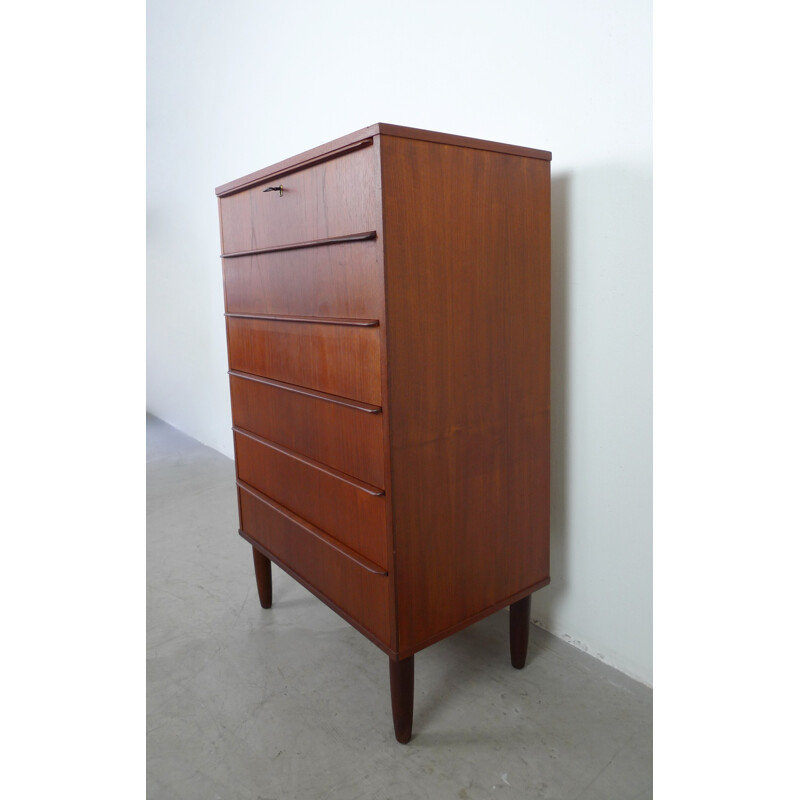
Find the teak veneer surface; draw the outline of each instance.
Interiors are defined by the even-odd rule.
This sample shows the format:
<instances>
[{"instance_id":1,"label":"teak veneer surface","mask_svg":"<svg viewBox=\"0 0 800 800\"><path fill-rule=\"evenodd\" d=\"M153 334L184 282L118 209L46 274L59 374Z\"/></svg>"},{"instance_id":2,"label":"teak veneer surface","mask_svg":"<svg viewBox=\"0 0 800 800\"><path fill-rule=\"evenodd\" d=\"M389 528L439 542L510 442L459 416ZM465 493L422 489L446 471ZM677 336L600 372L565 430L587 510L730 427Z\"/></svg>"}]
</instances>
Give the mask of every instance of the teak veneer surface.
<instances>
[{"instance_id":1,"label":"teak veneer surface","mask_svg":"<svg viewBox=\"0 0 800 800\"><path fill-rule=\"evenodd\" d=\"M228 197L221 205L221 214L223 254L350 235L376 229L376 217L379 211L377 172L378 166L375 147L366 147L351 152L345 157L328 160L289 174L281 178L282 193L267 191L262 183Z\"/></svg>"},{"instance_id":2,"label":"teak veneer surface","mask_svg":"<svg viewBox=\"0 0 800 800\"><path fill-rule=\"evenodd\" d=\"M262 319L235 318L228 318L229 361L231 369L313 389L378 405L381 401L379 332L374 327L343 326Z\"/></svg>"},{"instance_id":3,"label":"teak veneer surface","mask_svg":"<svg viewBox=\"0 0 800 800\"><path fill-rule=\"evenodd\" d=\"M400 650L409 650L496 602L549 576L549 234L549 162L384 135L381 143L384 195L384 233L390 384L388 399Z\"/></svg>"},{"instance_id":4,"label":"teak veneer surface","mask_svg":"<svg viewBox=\"0 0 800 800\"><path fill-rule=\"evenodd\" d=\"M550 152L379 123L218 187L220 226L241 535L252 544L261 605L272 603L270 565L273 560L390 655L392 704L398 741L409 741L413 708L413 656L417 651L503 607L511 606L511 655L514 666L524 666L531 592L549 583L550 265Z\"/></svg>"},{"instance_id":5,"label":"teak veneer surface","mask_svg":"<svg viewBox=\"0 0 800 800\"><path fill-rule=\"evenodd\" d=\"M239 486L239 495L243 530L253 543L262 547L271 558L288 569L306 586L337 610L344 611L351 622L355 622L384 644L388 641L389 627L388 581L384 574L365 568L342 549L327 541L295 515L280 509L249 489Z\"/></svg>"},{"instance_id":6,"label":"teak veneer surface","mask_svg":"<svg viewBox=\"0 0 800 800\"><path fill-rule=\"evenodd\" d=\"M300 515L314 525L382 567L387 569L387 553L384 491L380 490L292 453L278 446L240 431L235 431L237 476L246 483L275 499L279 504Z\"/></svg>"},{"instance_id":7,"label":"teak veneer surface","mask_svg":"<svg viewBox=\"0 0 800 800\"><path fill-rule=\"evenodd\" d=\"M233 424L237 426L319 462L324 463L377 487L384 488L383 418L379 407L368 410L344 403L320 393L304 392L297 387L256 380L251 376L231 375L230 384Z\"/></svg>"},{"instance_id":8,"label":"teak veneer surface","mask_svg":"<svg viewBox=\"0 0 800 800\"><path fill-rule=\"evenodd\" d=\"M217 187L216 194L221 197L235 193L240 190L302 168L309 165L347 153L352 149L370 144L382 134L392 135L408 139L414 139L448 145L506 153L550 161L553 155L548 151L451 134L384 123L377 123L293 156Z\"/></svg>"},{"instance_id":9,"label":"teak veneer surface","mask_svg":"<svg viewBox=\"0 0 800 800\"><path fill-rule=\"evenodd\" d=\"M383 276L379 266L382 260L382 246L373 240L361 242L283 251L223 260L226 312L235 313L300 315L339 318L383 318Z\"/></svg>"}]
</instances>

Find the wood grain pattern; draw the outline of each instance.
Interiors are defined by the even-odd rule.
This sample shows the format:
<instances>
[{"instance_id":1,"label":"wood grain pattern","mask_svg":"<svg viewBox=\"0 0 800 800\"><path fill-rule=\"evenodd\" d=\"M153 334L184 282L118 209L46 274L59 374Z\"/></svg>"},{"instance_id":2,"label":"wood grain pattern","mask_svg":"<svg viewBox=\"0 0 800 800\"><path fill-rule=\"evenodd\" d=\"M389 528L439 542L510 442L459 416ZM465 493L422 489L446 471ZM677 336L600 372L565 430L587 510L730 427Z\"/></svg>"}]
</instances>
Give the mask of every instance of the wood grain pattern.
<instances>
[{"instance_id":1,"label":"wood grain pattern","mask_svg":"<svg viewBox=\"0 0 800 800\"><path fill-rule=\"evenodd\" d=\"M258 183L262 184L289 172L309 165L317 161L340 155L351 149L362 147L373 137L383 134L410 139L415 139L453 146L467 147L517 155L551 161L552 155L549 151L476 138L384 123L376 123L283 160L225 184L216 188L216 195L222 196L236 192Z\"/></svg>"},{"instance_id":2,"label":"wood grain pattern","mask_svg":"<svg viewBox=\"0 0 800 800\"><path fill-rule=\"evenodd\" d=\"M460 618L452 625L446 628L439 629L426 639L418 639L407 643L405 647L392 649L396 656L400 658L405 658L438 642L508 607L517 601L550 584L549 576L521 590L510 597L504 598L484 608L472 615Z\"/></svg>"},{"instance_id":3,"label":"wood grain pattern","mask_svg":"<svg viewBox=\"0 0 800 800\"><path fill-rule=\"evenodd\" d=\"M367 147L286 175L280 181L284 188L282 197L278 192L264 192L261 184L220 199L224 253L253 250L300 242L305 242L375 230L378 211L378 167L374 148Z\"/></svg>"},{"instance_id":4,"label":"wood grain pattern","mask_svg":"<svg viewBox=\"0 0 800 800\"><path fill-rule=\"evenodd\" d=\"M231 374L230 385L233 421L234 425L375 486L384 490L383 414L370 413L271 384Z\"/></svg>"},{"instance_id":5,"label":"wood grain pattern","mask_svg":"<svg viewBox=\"0 0 800 800\"><path fill-rule=\"evenodd\" d=\"M336 236L316 240L295 242L288 244L277 245L255 249L224 253L220 254L223 260L234 259L258 255L301 249L312 249L318 247L325 247L356 242L371 241L377 238L376 230L343 236Z\"/></svg>"},{"instance_id":6,"label":"wood grain pattern","mask_svg":"<svg viewBox=\"0 0 800 800\"><path fill-rule=\"evenodd\" d=\"M317 162L340 156L351 150L372 144L374 135L378 132L378 126L374 124L365 128L302 152L291 156L281 161L256 171L217 187L215 193L219 197L231 194L259 183L263 184L272 179L292 171L302 169Z\"/></svg>"},{"instance_id":7,"label":"wood grain pattern","mask_svg":"<svg viewBox=\"0 0 800 800\"><path fill-rule=\"evenodd\" d=\"M519 668L525 662L531 593L549 583L550 269L549 151L378 123L218 188L241 533L261 556L256 572L272 559L388 653L395 733L399 742L410 740L413 714L413 653L506 606L511 606L509 626L512 663ZM284 196L261 191L274 182L284 185Z\"/></svg>"},{"instance_id":8,"label":"wood grain pattern","mask_svg":"<svg viewBox=\"0 0 800 800\"><path fill-rule=\"evenodd\" d=\"M377 327L354 327L229 317L227 321L229 349L229 363L231 369L313 389L377 405L381 405L380 366L380 339Z\"/></svg>"},{"instance_id":9,"label":"wood grain pattern","mask_svg":"<svg viewBox=\"0 0 800 800\"><path fill-rule=\"evenodd\" d=\"M410 140L416 140L454 147L460 147L491 152L495 152L548 161L552 160L552 154L548 151L477 138L451 134L384 123L378 123L378 133Z\"/></svg>"},{"instance_id":10,"label":"wood grain pattern","mask_svg":"<svg viewBox=\"0 0 800 800\"><path fill-rule=\"evenodd\" d=\"M279 516L288 520L296 527L312 538L318 540L328 548L347 560L352 562L367 572L378 575L387 576L386 571L379 565L332 537L327 533L278 503L273 499L238 478L236 484L241 493L248 494L256 498L261 504L266 506Z\"/></svg>"},{"instance_id":11,"label":"wood grain pattern","mask_svg":"<svg viewBox=\"0 0 800 800\"><path fill-rule=\"evenodd\" d=\"M336 473L325 466L301 457L266 441L254 439L251 434L235 431L237 477L383 568L387 570L387 552L385 506L385 498L382 491Z\"/></svg>"},{"instance_id":12,"label":"wood grain pattern","mask_svg":"<svg viewBox=\"0 0 800 800\"><path fill-rule=\"evenodd\" d=\"M226 311L230 313L251 313L294 314L325 317L358 318L383 318L383 278L379 263L383 246L374 241L356 243L281 252L223 260L223 273L226 292Z\"/></svg>"},{"instance_id":13,"label":"wood grain pattern","mask_svg":"<svg viewBox=\"0 0 800 800\"><path fill-rule=\"evenodd\" d=\"M387 307L392 494L400 651L406 652L527 587L549 577L549 166L548 161L384 136L381 143Z\"/></svg>"},{"instance_id":14,"label":"wood grain pattern","mask_svg":"<svg viewBox=\"0 0 800 800\"><path fill-rule=\"evenodd\" d=\"M357 621L383 643L388 643L389 624L388 581L386 576L369 571L324 542L288 516L280 513L252 493L240 487L239 491L242 514L242 530L279 563L284 562L310 587L329 600L332 608L342 610Z\"/></svg>"}]
</instances>

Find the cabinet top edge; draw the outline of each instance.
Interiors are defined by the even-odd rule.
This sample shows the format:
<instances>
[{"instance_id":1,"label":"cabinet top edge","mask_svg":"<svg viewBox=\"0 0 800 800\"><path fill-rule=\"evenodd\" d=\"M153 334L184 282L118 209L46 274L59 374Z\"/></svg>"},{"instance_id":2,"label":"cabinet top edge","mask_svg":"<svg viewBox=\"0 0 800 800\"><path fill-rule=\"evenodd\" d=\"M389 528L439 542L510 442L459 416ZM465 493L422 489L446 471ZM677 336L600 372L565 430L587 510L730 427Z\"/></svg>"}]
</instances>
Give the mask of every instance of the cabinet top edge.
<instances>
[{"instance_id":1,"label":"cabinet top edge","mask_svg":"<svg viewBox=\"0 0 800 800\"><path fill-rule=\"evenodd\" d=\"M468 137L384 123L376 123L303 152L219 186L214 190L217 196L227 195L303 166L307 161L314 161L341 149L381 134L402 138L421 140L441 144L464 147L551 161L553 155L548 151Z\"/></svg>"}]
</instances>

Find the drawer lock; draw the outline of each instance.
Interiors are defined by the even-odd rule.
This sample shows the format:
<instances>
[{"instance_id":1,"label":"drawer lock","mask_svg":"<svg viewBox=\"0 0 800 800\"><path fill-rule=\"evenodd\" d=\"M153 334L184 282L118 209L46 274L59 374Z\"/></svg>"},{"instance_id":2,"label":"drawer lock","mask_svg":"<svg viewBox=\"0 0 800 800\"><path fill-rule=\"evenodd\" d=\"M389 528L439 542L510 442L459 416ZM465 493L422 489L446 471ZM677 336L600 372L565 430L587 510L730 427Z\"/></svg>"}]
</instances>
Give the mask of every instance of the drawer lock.
<instances>
[{"instance_id":1,"label":"drawer lock","mask_svg":"<svg viewBox=\"0 0 800 800\"><path fill-rule=\"evenodd\" d=\"M277 186L275 186L269 187L264 189L263 192L278 191L280 196L284 195L283 194L284 187L281 185Z\"/></svg>"}]
</instances>

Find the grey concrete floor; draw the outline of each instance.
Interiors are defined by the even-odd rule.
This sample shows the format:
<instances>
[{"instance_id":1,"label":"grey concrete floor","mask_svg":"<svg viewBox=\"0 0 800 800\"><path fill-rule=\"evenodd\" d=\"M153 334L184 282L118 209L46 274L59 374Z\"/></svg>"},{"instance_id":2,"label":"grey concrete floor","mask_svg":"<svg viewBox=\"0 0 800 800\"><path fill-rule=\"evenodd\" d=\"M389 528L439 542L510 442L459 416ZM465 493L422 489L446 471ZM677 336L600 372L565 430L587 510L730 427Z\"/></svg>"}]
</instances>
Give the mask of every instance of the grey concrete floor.
<instances>
[{"instance_id":1,"label":"grey concrete floor","mask_svg":"<svg viewBox=\"0 0 800 800\"><path fill-rule=\"evenodd\" d=\"M534 626L525 670L513 670L508 659L508 612L501 612L417 654L414 735L409 745L398 745L393 736L386 656L281 570L274 566L274 606L262 611L257 599L250 547L238 536L233 461L148 416L147 510L148 530L148 674L147 795L150 800L282 800L286 798L344 800L550 798L568 800L623 800L652 797L652 691Z\"/></svg>"}]
</instances>

